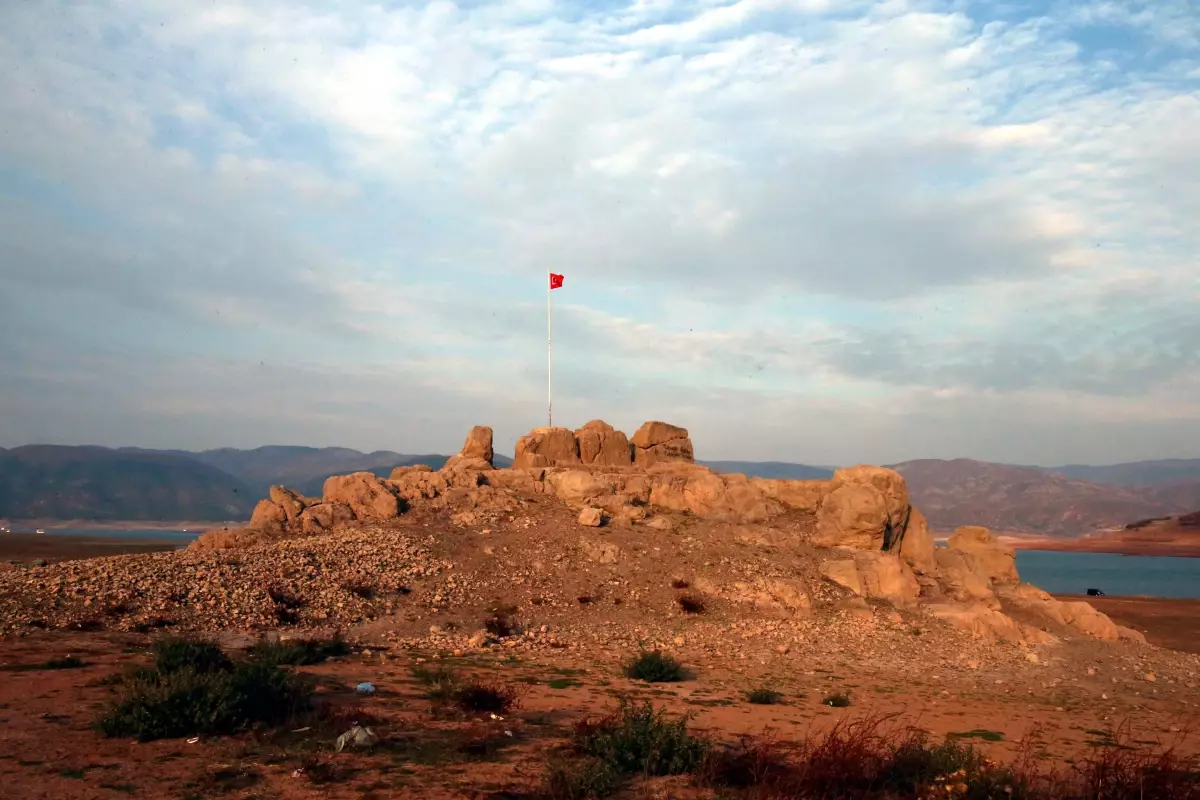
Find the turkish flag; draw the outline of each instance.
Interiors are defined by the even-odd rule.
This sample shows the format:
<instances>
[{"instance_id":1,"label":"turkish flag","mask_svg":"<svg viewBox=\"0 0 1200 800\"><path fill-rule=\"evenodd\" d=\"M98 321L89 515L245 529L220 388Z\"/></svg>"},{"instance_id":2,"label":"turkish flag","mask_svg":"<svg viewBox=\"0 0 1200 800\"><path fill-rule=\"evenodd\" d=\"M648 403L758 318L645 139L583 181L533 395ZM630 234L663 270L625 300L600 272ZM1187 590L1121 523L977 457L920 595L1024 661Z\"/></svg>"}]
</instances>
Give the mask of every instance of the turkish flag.
<instances>
[{"instance_id":1,"label":"turkish flag","mask_svg":"<svg viewBox=\"0 0 1200 800\"><path fill-rule=\"evenodd\" d=\"M549 276L549 285L551 290L563 287L564 276L560 274L550 273Z\"/></svg>"}]
</instances>

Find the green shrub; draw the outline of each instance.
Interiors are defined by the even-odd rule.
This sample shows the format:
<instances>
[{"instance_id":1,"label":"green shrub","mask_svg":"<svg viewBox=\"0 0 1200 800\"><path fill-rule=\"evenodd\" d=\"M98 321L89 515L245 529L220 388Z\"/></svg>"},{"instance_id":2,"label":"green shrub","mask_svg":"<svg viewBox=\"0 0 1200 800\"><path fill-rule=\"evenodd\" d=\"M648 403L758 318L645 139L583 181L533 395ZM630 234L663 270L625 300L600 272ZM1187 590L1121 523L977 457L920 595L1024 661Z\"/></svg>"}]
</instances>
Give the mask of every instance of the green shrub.
<instances>
[{"instance_id":1,"label":"green shrub","mask_svg":"<svg viewBox=\"0 0 1200 800\"><path fill-rule=\"evenodd\" d=\"M824 705L840 708L848 707L852 704L852 700L849 694L844 692L834 692L824 697L822 701Z\"/></svg>"},{"instance_id":2,"label":"green shrub","mask_svg":"<svg viewBox=\"0 0 1200 800\"><path fill-rule=\"evenodd\" d=\"M652 683L661 682L677 682L686 679L686 674L681 664L675 658L657 651L643 652L636 656L624 666L624 672L627 677Z\"/></svg>"},{"instance_id":3,"label":"green shrub","mask_svg":"<svg viewBox=\"0 0 1200 800\"><path fill-rule=\"evenodd\" d=\"M671 775L689 772L700 764L709 748L707 740L691 736L687 729L687 717L669 718L664 710L656 710L650 702L634 705L623 699L616 713L596 724L579 726L575 734L576 744L582 754L599 760L617 772L629 774Z\"/></svg>"},{"instance_id":4,"label":"green shrub","mask_svg":"<svg viewBox=\"0 0 1200 800\"><path fill-rule=\"evenodd\" d=\"M594 758L571 760L559 760L550 762L546 770L544 795L549 800L600 800L617 792L624 784L624 777L607 762Z\"/></svg>"},{"instance_id":5,"label":"green shrub","mask_svg":"<svg viewBox=\"0 0 1200 800\"><path fill-rule=\"evenodd\" d=\"M330 658L343 657L351 653L351 647L339 633L328 639L292 639L281 641L260 640L250 649L249 658L257 662L279 666L287 665L302 666L322 663Z\"/></svg>"},{"instance_id":6,"label":"green shrub","mask_svg":"<svg viewBox=\"0 0 1200 800\"><path fill-rule=\"evenodd\" d=\"M232 666L232 662L216 643L209 640L178 636L162 637L154 642L152 649L155 658L154 666L158 673L165 675L186 670L202 674L229 670Z\"/></svg>"},{"instance_id":7,"label":"green shrub","mask_svg":"<svg viewBox=\"0 0 1200 800\"><path fill-rule=\"evenodd\" d=\"M192 650L199 658L186 667L180 659L196 641L185 646L176 640L156 647L156 667L130 670L120 681L121 696L102 713L96 724L99 731L108 737L134 737L141 741L199 735L228 735L255 725L278 725L308 707L312 692L311 682L273 664L254 661L235 663L219 651L196 645Z\"/></svg>"}]
</instances>

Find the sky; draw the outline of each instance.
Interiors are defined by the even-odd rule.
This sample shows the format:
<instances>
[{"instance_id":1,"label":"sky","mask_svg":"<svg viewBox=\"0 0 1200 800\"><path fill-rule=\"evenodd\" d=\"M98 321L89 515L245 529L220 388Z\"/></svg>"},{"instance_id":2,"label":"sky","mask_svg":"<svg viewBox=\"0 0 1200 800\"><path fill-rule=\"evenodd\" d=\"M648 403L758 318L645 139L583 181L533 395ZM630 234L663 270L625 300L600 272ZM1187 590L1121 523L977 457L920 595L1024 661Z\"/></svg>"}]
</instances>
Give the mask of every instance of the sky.
<instances>
[{"instance_id":1,"label":"sky","mask_svg":"<svg viewBox=\"0 0 1200 800\"><path fill-rule=\"evenodd\" d=\"M547 272L566 276L553 298L553 421L572 428L599 417L629 432L651 418L688 427L700 458L840 464L952 457L1046 465L1200 456L1200 13L1191 0L1108 2L852 0L398 2L46 0L0 5L0 447L37 443L190 448L294 444L452 453L472 424L492 425L501 451L547 420Z\"/></svg>"}]
</instances>

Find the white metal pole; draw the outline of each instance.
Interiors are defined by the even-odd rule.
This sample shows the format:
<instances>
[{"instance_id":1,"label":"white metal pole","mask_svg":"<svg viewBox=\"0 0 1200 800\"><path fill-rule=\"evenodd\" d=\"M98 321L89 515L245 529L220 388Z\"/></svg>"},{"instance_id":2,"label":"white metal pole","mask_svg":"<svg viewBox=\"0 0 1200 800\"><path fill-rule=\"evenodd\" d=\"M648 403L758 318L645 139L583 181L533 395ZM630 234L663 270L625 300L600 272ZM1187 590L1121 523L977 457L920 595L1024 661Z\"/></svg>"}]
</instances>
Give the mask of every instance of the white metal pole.
<instances>
[{"instance_id":1,"label":"white metal pole","mask_svg":"<svg viewBox=\"0 0 1200 800\"><path fill-rule=\"evenodd\" d=\"M552 314L552 296L551 279L549 275L547 277L547 300L548 322L548 370L547 374L548 380L548 426L552 428Z\"/></svg>"}]
</instances>

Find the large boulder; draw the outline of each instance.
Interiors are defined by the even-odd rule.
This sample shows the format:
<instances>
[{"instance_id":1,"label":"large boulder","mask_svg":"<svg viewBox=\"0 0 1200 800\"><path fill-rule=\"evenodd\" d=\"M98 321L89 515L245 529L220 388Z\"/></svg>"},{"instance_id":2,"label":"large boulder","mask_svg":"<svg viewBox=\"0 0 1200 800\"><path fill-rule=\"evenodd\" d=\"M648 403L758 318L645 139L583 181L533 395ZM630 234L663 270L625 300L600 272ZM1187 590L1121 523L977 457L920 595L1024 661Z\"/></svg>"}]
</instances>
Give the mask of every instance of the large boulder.
<instances>
[{"instance_id":1,"label":"large boulder","mask_svg":"<svg viewBox=\"0 0 1200 800\"><path fill-rule=\"evenodd\" d=\"M1120 628L1109 617L1083 601L1059 601L1044 591L1029 584L1019 583L1002 587L999 592L1001 597L1023 611L1104 641L1115 641L1123 637Z\"/></svg>"},{"instance_id":2,"label":"large boulder","mask_svg":"<svg viewBox=\"0 0 1200 800\"><path fill-rule=\"evenodd\" d=\"M353 512L356 519L382 521L393 519L400 515L401 507L398 497L385 482L371 472L359 472L348 475L332 476L324 482L323 497L325 503L341 503L347 505Z\"/></svg>"},{"instance_id":3,"label":"large boulder","mask_svg":"<svg viewBox=\"0 0 1200 800\"><path fill-rule=\"evenodd\" d=\"M543 427L535 429L518 440L515 450L513 468L518 469L576 464L580 463L578 440L570 429L559 427Z\"/></svg>"},{"instance_id":4,"label":"large boulder","mask_svg":"<svg viewBox=\"0 0 1200 800\"><path fill-rule=\"evenodd\" d=\"M825 579L850 591L858 596L864 595L864 589L857 565L853 558L846 559L837 559L824 562L820 565L820 573Z\"/></svg>"},{"instance_id":5,"label":"large boulder","mask_svg":"<svg viewBox=\"0 0 1200 800\"><path fill-rule=\"evenodd\" d=\"M1014 550L1001 546L991 535L987 528L978 526L964 526L956 529L955 533L948 541L949 550L967 553L974 557L978 568L991 581L999 583L1015 583L1019 581Z\"/></svg>"},{"instance_id":6,"label":"large boulder","mask_svg":"<svg viewBox=\"0 0 1200 800\"><path fill-rule=\"evenodd\" d=\"M349 505L341 503L318 503L305 509L299 518L304 532L309 533L330 530L337 526L351 522L354 518L354 514Z\"/></svg>"},{"instance_id":7,"label":"large boulder","mask_svg":"<svg viewBox=\"0 0 1200 800\"><path fill-rule=\"evenodd\" d=\"M782 512L781 504L765 496L762 491L743 475L720 475L700 465L661 463L650 468L647 475L650 481L649 502L653 505L673 510L690 511L698 515L734 521L755 522L765 520Z\"/></svg>"},{"instance_id":8,"label":"large boulder","mask_svg":"<svg viewBox=\"0 0 1200 800\"><path fill-rule=\"evenodd\" d=\"M632 455L630 443L625 434L600 420L594 420L575 431L580 461L584 464L602 466L626 467L632 465Z\"/></svg>"},{"instance_id":9,"label":"large boulder","mask_svg":"<svg viewBox=\"0 0 1200 800\"><path fill-rule=\"evenodd\" d=\"M302 495L281 485L270 486L269 493L270 501L282 509L288 522L293 522L299 519L304 509L320 501Z\"/></svg>"},{"instance_id":10,"label":"large boulder","mask_svg":"<svg viewBox=\"0 0 1200 800\"><path fill-rule=\"evenodd\" d=\"M475 426L470 431L464 445L458 454L449 458L443 467L444 470L466 469L489 470L493 469L494 450L493 445L493 429L486 426Z\"/></svg>"},{"instance_id":11,"label":"large boulder","mask_svg":"<svg viewBox=\"0 0 1200 800\"><path fill-rule=\"evenodd\" d=\"M787 508L815 512L819 510L825 496L829 491L829 481L754 478L750 480L766 497L778 501Z\"/></svg>"},{"instance_id":12,"label":"large boulder","mask_svg":"<svg viewBox=\"0 0 1200 800\"><path fill-rule=\"evenodd\" d=\"M854 554L854 561L861 579L863 591L868 598L886 601L897 607L908 606L920 596L921 587L909 566L895 554L876 551L859 551Z\"/></svg>"},{"instance_id":13,"label":"large boulder","mask_svg":"<svg viewBox=\"0 0 1200 800\"><path fill-rule=\"evenodd\" d=\"M592 472L580 469L555 469L546 471L544 482L548 491L570 505L577 506L593 504L600 498L614 494L616 489L614 476Z\"/></svg>"},{"instance_id":14,"label":"large boulder","mask_svg":"<svg viewBox=\"0 0 1200 800\"><path fill-rule=\"evenodd\" d=\"M926 519L922 512L914 506L910 511L908 523L898 546L893 548L917 575L931 575L936 572L935 543Z\"/></svg>"},{"instance_id":15,"label":"large boulder","mask_svg":"<svg viewBox=\"0 0 1200 800\"><path fill-rule=\"evenodd\" d=\"M655 464L666 462L677 462L694 463L694 450L687 430L661 421L650 421L645 423L638 429L630 440L633 447L633 461L638 467L647 468Z\"/></svg>"},{"instance_id":16,"label":"large boulder","mask_svg":"<svg viewBox=\"0 0 1200 800\"><path fill-rule=\"evenodd\" d=\"M936 547L935 554L938 581L945 595L956 601L979 603L991 608L999 608L999 602L986 576L976 569L975 559L972 554Z\"/></svg>"},{"instance_id":17,"label":"large boulder","mask_svg":"<svg viewBox=\"0 0 1200 800\"><path fill-rule=\"evenodd\" d=\"M982 604L955 604L936 603L926 606L927 610L932 616L945 622L955 628L969 632L972 636L994 643L998 641L1021 643L1028 641L1027 631L1015 621L1001 612Z\"/></svg>"},{"instance_id":18,"label":"large boulder","mask_svg":"<svg viewBox=\"0 0 1200 800\"><path fill-rule=\"evenodd\" d=\"M899 473L885 468L861 465L837 470L829 484L830 491L821 504L817 516L817 529L813 539L814 544L824 547L843 546L866 550L880 550L894 546L902 537L908 522L911 507L905 481Z\"/></svg>"},{"instance_id":19,"label":"large boulder","mask_svg":"<svg viewBox=\"0 0 1200 800\"><path fill-rule=\"evenodd\" d=\"M257 503L252 513L251 519L247 527L254 529L267 530L281 530L288 518L284 508L268 499L263 499Z\"/></svg>"}]
</instances>

